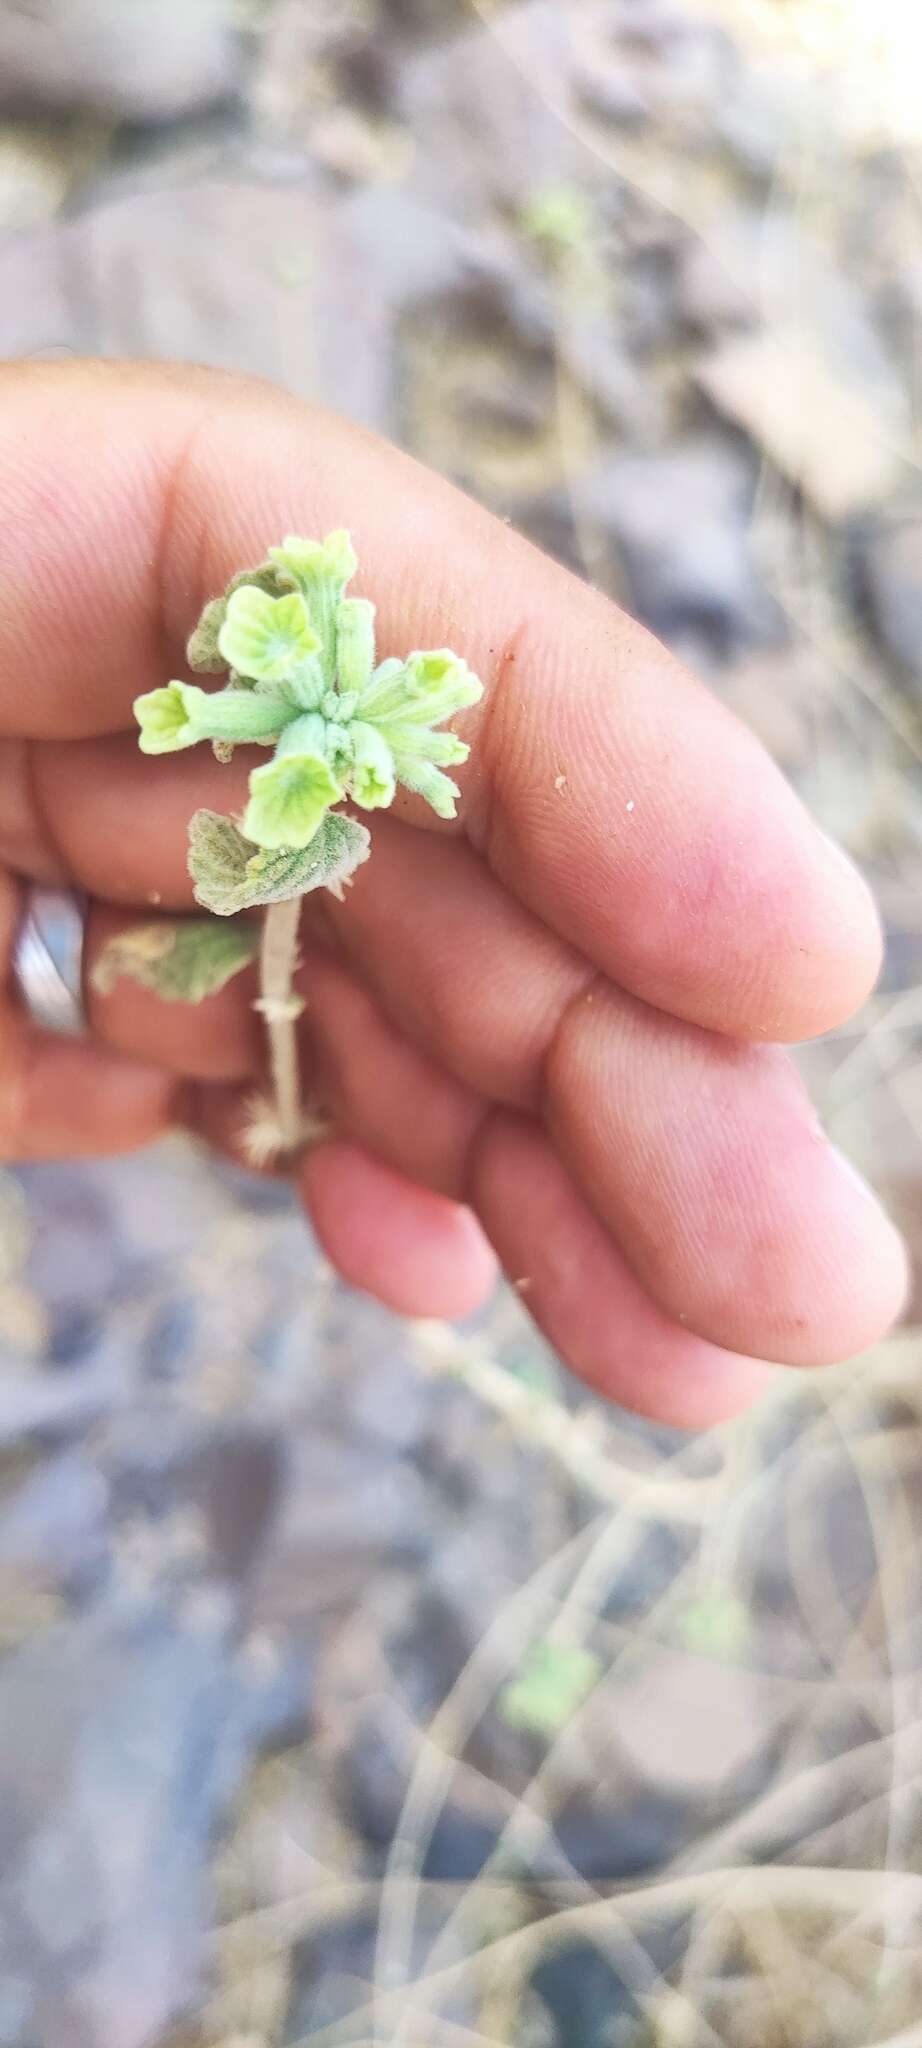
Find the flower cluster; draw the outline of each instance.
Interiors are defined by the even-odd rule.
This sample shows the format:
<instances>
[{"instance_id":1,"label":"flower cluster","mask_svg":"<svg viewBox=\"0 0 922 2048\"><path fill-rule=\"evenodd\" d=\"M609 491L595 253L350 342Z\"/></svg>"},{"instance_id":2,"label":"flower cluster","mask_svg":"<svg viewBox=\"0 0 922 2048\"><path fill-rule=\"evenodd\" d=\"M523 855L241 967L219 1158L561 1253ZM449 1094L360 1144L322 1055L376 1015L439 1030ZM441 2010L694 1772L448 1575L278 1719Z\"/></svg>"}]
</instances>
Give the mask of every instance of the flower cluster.
<instances>
[{"instance_id":1,"label":"flower cluster","mask_svg":"<svg viewBox=\"0 0 922 2048\"><path fill-rule=\"evenodd\" d=\"M469 747L452 733L434 729L482 696L482 685L463 660L446 649L376 663L373 603L344 595L357 565L348 533L336 531L320 543L291 536L270 551L267 564L236 579L228 593L208 606L189 646L190 662L202 669L230 671L227 686L215 692L176 680L135 700L142 751L160 755L210 740L224 759L235 743L272 746L273 759L252 771L242 832L255 846L268 849L304 849L313 841L332 806L347 797L367 810L390 806L398 783L422 796L440 817L453 818L459 789L444 771L466 759Z\"/></svg>"}]
</instances>

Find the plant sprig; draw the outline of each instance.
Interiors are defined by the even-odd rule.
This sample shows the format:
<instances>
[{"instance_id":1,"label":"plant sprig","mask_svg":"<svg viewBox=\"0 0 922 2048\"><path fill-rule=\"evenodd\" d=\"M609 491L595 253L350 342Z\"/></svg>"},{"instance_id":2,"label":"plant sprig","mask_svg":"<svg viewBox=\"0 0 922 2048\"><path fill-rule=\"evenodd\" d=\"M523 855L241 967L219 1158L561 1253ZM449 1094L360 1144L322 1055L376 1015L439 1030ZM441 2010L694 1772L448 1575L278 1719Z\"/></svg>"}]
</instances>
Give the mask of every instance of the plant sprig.
<instances>
[{"instance_id":1,"label":"plant sprig","mask_svg":"<svg viewBox=\"0 0 922 2048\"><path fill-rule=\"evenodd\" d=\"M199 674L227 677L219 690L176 679L134 701L141 750L152 755L174 753L206 741L225 763L240 744L271 748L271 758L250 772L248 802L240 820L202 809L190 821L188 862L197 902L219 919L264 906L260 1000L269 1038L280 1151L293 1152L304 1130L297 1083L296 1008L291 985L297 962L297 914L289 907L317 887L340 894L370 852L370 833L358 820L337 808L346 800L369 812L391 806L399 785L422 797L441 819L454 818L459 789L446 770L465 761L470 748L444 723L480 699L483 687L462 658L445 648L377 661L374 603L345 594L358 566L350 535L342 529L319 541L289 535L259 567L236 574L222 595L208 602L187 645L189 664ZM253 954L252 936L236 946L216 945L210 919L171 927L178 936L160 948L149 932L119 935L96 968L100 988L127 972L171 999L198 1001L220 988ZM260 1145L266 1151L266 1118L262 1116Z\"/></svg>"}]
</instances>

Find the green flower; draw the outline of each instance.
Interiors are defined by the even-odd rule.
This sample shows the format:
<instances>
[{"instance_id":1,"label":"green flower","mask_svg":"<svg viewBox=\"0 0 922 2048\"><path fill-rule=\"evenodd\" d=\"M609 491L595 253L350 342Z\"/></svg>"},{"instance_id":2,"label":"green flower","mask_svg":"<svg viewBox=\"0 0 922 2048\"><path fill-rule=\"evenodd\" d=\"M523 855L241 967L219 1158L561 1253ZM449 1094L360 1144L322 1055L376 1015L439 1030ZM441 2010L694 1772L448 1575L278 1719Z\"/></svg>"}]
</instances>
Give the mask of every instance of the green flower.
<instances>
[{"instance_id":1,"label":"green flower","mask_svg":"<svg viewBox=\"0 0 922 2048\"><path fill-rule=\"evenodd\" d=\"M438 725L458 711L478 702L483 693L483 686L464 660L447 650L412 653L404 663L386 662L377 670L360 698L359 715L381 726L389 722L429 726Z\"/></svg>"},{"instance_id":2,"label":"green flower","mask_svg":"<svg viewBox=\"0 0 922 2048\"><path fill-rule=\"evenodd\" d=\"M337 658L336 619L346 587L356 572L357 562L349 533L341 529L331 533L321 542L288 535L281 546L269 549L269 562L306 600L319 636L319 660L325 680L330 683L335 675Z\"/></svg>"},{"instance_id":3,"label":"green flower","mask_svg":"<svg viewBox=\"0 0 922 2048\"><path fill-rule=\"evenodd\" d=\"M357 571L357 560L349 532L338 528L321 541L288 535L280 546L269 548L268 559L300 588L339 586L344 590Z\"/></svg>"},{"instance_id":4,"label":"green flower","mask_svg":"<svg viewBox=\"0 0 922 2048\"><path fill-rule=\"evenodd\" d=\"M465 761L470 748L455 735L435 732L432 728L459 710L479 701L483 686L464 661L447 650L412 653L405 663L390 659L378 667L359 696L356 720L374 727L390 752L395 778L410 791L423 797L440 818L454 819L460 789L441 769Z\"/></svg>"},{"instance_id":5,"label":"green flower","mask_svg":"<svg viewBox=\"0 0 922 2048\"><path fill-rule=\"evenodd\" d=\"M139 746L147 753L164 753L179 750L204 740L243 744L252 743L271 744L278 738L293 715L291 699L278 691L243 691L231 688L209 693L196 686L177 681L136 699L133 710L141 728Z\"/></svg>"},{"instance_id":6,"label":"green flower","mask_svg":"<svg viewBox=\"0 0 922 2048\"><path fill-rule=\"evenodd\" d=\"M367 809L390 806L394 798L396 782L396 772L393 754L380 732L372 725L356 719L347 730L352 746L352 764L348 771L347 789L360 806Z\"/></svg>"},{"instance_id":7,"label":"green flower","mask_svg":"<svg viewBox=\"0 0 922 2048\"><path fill-rule=\"evenodd\" d=\"M195 686L186 686L179 682L172 682L166 686L144 694L135 699L132 709L140 727L139 748L147 754L161 754L180 750L197 743L199 736L194 728L186 706L186 692Z\"/></svg>"},{"instance_id":8,"label":"green flower","mask_svg":"<svg viewBox=\"0 0 922 2048\"><path fill-rule=\"evenodd\" d=\"M242 822L244 836L259 846L271 849L299 849L308 846L318 830L328 809L342 797L343 791L324 754L278 750L272 762L253 771L249 782L250 797Z\"/></svg>"},{"instance_id":9,"label":"green flower","mask_svg":"<svg viewBox=\"0 0 922 2048\"><path fill-rule=\"evenodd\" d=\"M212 671L221 664L232 669L230 687L213 693L179 681L136 700L143 751L164 754L210 739L223 759L235 743L275 744L275 759L252 772L243 829L250 842L271 852L308 847L330 807L347 795L366 810L390 806L398 783L423 797L441 818L454 818L459 789L444 770L465 761L470 749L453 733L434 729L481 698L483 687L464 661L447 649L413 652L403 661L392 657L376 665L374 604L344 594L357 566L350 538L342 529L320 542L289 535L264 564L233 579L223 596L210 600L188 645L198 667Z\"/></svg>"},{"instance_id":10,"label":"green flower","mask_svg":"<svg viewBox=\"0 0 922 2048\"><path fill-rule=\"evenodd\" d=\"M232 669L256 682L277 683L291 680L318 651L321 645L302 595L295 593L275 598L253 585L246 585L234 591L228 602L225 618L218 637L219 653Z\"/></svg>"}]
</instances>

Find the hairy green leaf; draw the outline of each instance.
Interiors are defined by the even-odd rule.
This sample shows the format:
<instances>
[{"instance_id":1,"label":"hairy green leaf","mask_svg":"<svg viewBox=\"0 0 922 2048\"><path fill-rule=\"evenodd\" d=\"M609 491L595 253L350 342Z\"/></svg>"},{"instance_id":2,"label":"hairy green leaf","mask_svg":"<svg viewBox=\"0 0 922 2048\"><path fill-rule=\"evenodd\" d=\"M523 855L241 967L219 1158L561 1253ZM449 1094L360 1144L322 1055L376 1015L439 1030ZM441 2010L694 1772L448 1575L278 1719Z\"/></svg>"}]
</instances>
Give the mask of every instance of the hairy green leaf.
<instances>
[{"instance_id":1,"label":"hairy green leaf","mask_svg":"<svg viewBox=\"0 0 922 2048\"><path fill-rule=\"evenodd\" d=\"M194 814L189 827L189 868L198 902L218 916L226 917L246 909L308 893L323 886L338 891L370 853L370 834L359 822L340 814L327 813L309 845L302 849L265 849L252 845L228 816L202 809Z\"/></svg>"},{"instance_id":2,"label":"hairy green leaf","mask_svg":"<svg viewBox=\"0 0 922 2048\"><path fill-rule=\"evenodd\" d=\"M174 921L164 919L123 931L107 943L92 972L92 985L100 994L108 995L120 978L130 978L166 1000L196 1004L220 990L257 955L259 943L259 927L245 921L230 922L213 918L193 918Z\"/></svg>"}]
</instances>

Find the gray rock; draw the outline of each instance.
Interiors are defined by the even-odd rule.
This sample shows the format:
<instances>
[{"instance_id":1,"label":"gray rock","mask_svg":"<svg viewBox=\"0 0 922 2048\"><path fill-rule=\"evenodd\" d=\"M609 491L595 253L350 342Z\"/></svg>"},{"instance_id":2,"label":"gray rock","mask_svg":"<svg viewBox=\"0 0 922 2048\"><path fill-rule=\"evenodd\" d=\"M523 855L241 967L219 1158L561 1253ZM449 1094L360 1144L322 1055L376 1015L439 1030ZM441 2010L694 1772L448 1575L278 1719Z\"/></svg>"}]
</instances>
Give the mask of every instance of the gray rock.
<instances>
[{"instance_id":1,"label":"gray rock","mask_svg":"<svg viewBox=\"0 0 922 2048\"><path fill-rule=\"evenodd\" d=\"M681 318L692 327L705 333L715 333L725 328L752 325L759 317L759 270L751 259L756 246L757 223L753 219L751 237L742 228L737 235L724 228L722 235L695 236L688 239L679 253L675 276L676 308Z\"/></svg>"},{"instance_id":2,"label":"gray rock","mask_svg":"<svg viewBox=\"0 0 922 2048\"><path fill-rule=\"evenodd\" d=\"M426 1555L432 1540L431 1509L423 1483L407 1462L351 1442L348 1435L314 1429L292 1446L285 1500L253 1566L246 1594L246 1613L252 1626L276 1633L312 1634L322 1617L348 1612L367 1589L372 1575Z\"/></svg>"},{"instance_id":3,"label":"gray rock","mask_svg":"<svg viewBox=\"0 0 922 2048\"><path fill-rule=\"evenodd\" d=\"M583 62L574 73L573 84L577 99L586 112L606 122L632 127L642 124L649 114L649 100L636 78L627 67L613 62L603 64Z\"/></svg>"},{"instance_id":4,"label":"gray rock","mask_svg":"<svg viewBox=\"0 0 922 2048\"><path fill-rule=\"evenodd\" d=\"M288 2010L279 2037L279 2048L304 2048L311 2039L330 2028L332 2038L347 2045L367 2042L378 1938L378 1911L374 1904L319 1920L316 1932L296 1947L292 1957L292 1977ZM418 1982L443 1921L449 1916L450 1904L424 1892L414 1910L409 1945L409 1984ZM444 2019L446 2034L455 2029L460 2036L477 2028L478 1996L471 1984L451 1989L429 2001L438 2019L426 2022L426 2032L442 2031L437 2022Z\"/></svg>"},{"instance_id":5,"label":"gray rock","mask_svg":"<svg viewBox=\"0 0 922 2048\"><path fill-rule=\"evenodd\" d=\"M21 1573L45 1586L68 1593L81 1588L98 1573L108 1555L107 1510L110 1496L103 1476L84 1447L74 1447L49 1458L17 1488L0 1511L0 1572Z\"/></svg>"},{"instance_id":6,"label":"gray rock","mask_svg":"<svg viewBox=\"0 0 922 2048\"><path fill-rule=\"evenodd\" d=\"M502 36L474 29L457 41L424 50L401 68L399 109L415 140L426 194L456 219L488 218L496 204L519 209L540 190L575 184L582 190L610 192L612 181L605 165L595 160L570 115L572 73L576 56L576 23L569 10L545 0L529 0L528 4L504 11Z\"/></svg>"},{"instance_id":7,"label":"gray rock","mask_svg":"<svg viewBox=\"0 0 922 2048\"><path fill-rule=\"evenodd\" d=\"M727 80L715 108L716 131L742 170L760 188L779 174L783 177L786 155L790 161L792 139L808 130L819 138L826 124L828 105L821 93L806 79L802 84L789 73L781 81L772 76L768 66L739 66Z\"/></svg>"},{"instance_id":8,"label":"gray rock","mask_svg":"<svg viewBox=\"0 0 922 2048\"><path fill-rule=\"evenodd\" d=\"M533 1970L531 1983L552 2022L548 2048L623 2048L633 2042L637 2048L644 2037L640 2029L644 2009L601 1950L592 1943L574 1940L555 1949ZM658 1969L651 1956L648 1965L650 1990L657 1985ZM637 1982L637 1962L634 1956L634 1990L642 1993L646 1986Z\"/></svg>"},{"instance_id":9,"label":"gray rock","mask_svg":"<svg viewBox=\"0 0 922 2048\"><path fill-rule=\"evenodd\" d=\"M118 1238L113 1228L115 1217L106 1193L77 1169L61 1164L52 1176L45 1172L41 1179L43 1228L34 1233L25 1278L40 1296L50 1320L52 1354L62 1361L73 1357L80 1344L80 1333L85 1330L91 1343L101 1312L114 1287L119 1260ZM27 1195L39 1185L36 1169L21 1169L19 1178Z\"/></svg>"},{"instance_id":10,"label":"gray rock","mask_svg":"<svg viewBox=\"0 0 922 2048\"><path fill-rule=\"evenodd\" d=\"M223 99L236 89L240 73L239 44L225 0L187 0L179 6L168 0L74 0L40 0L26 7L17 0L4 0L0 8L0 98L4 103L53 108L79 107L131 121L171 121Z\"/></svg>"},{"instance_id":11,"label":"gray rock","mask_svg":"<svg viewBox=\"0 0 922 2048\"><path fill-rule=\"evenodd\" d=\"M901 517L897 516L881 523L867 539L860 555L859 575L875 629L888 652L909 676L922 680L922 507L912 507Z\"/></svg>"},{"instance_id":12,"label":"gray rock","mask_svg":"<svg viewBox=\"0 0 922 2048\"><path fill-rule=\"evenodd\" d=\"M269 1429L237 1427L217 1431L206 1440L185 1478L191 1499L198 1505L204 1521L212 1568L222 1579L242 1580L258 1560L282 1497L285 1477L285 1452L276 1434Z\"/></svg>"},{"instance_id":13,"label":"gray rock","mask_svg":"<svg viewBox=\"0 0 922 2048\"><path fill-rule=\"evenodd\" d=\"M206 181L184 191L180 209L175 192L156 189L125 193L78 219L60 222L0 246L0 355L8 357L56 351L202 362L271 378L304 397L320 398L362 422L385 431L395 425L398 319L413 304L456 290L494 288L496 250L402 192L381 188L334 203L313 189Z\"/></svg>"},{"instance_id":14,"label":"gray rock","mask_svg":"<svg viewBox=\"0 0 922 2048\"><path fill-rule=\"evenodd\" d=\"M64 1373L52 1371L12 1376L5 1381L0 1412L0 1445L13 1445L31 1436L43 1442L54 1442L96 1422L124 1400L124 1347L118 1338L98 1343L92 1354L75 1369Z\"/></svg>"},{"instance_id":15,"label":"gray rock","mask_svg":"<svg viewBox=\"0 0 922 2048\"><path fill-rule=\"evenodd\" d=\"M376 1701L373 1710L362 1713L338 1768L341 1805L352 1826L373 1851L386 1854L393 1844L419 1752L410 1737L410 1724L385 1703ZM492 1795L487 1782L472 1773L468 1777L459 1770L439 1804L420 1857L421 1875L426 1880L450 1882L473 1881L496 1845L508 1803L502 1791Z\"/></svg>"},{"instance_id":16,"label":"gray rock","mask_svg":"<svg viewBox=\"0 0 922 2048\"><path fill-rule=\"evenodd\" d=\"M42 2043L74 2042L84 2048L142 2048L194 1998L200 1986L201 1924L206 1857L213 1828L236 1787L252 1747L268 1735L276 1705L255 1692L219 1636L180 1629L153 1610L129 1620L97 1617L58 1627L6 1660L0 1672L2 1855L0 1922L5 1967L29 1995L31 2033Z\"/></svg>"},{"instance_id":17,"label":"gray rock","mask_svg":"<svg viewBox=\"0 0 922 2048\"><path fill-rule=\"evenodd\" d=\"M723 660L747 645L777 639L780 625L774 606L759 581L749 547L747 524L754 491L755 472L747 455L717 436L703 435L685 440L663 454L612 459L578 480L577 497L584 514L611 536L623 561L631 605L641 618L673 645L697 643L710 659Z\"/></svg>"}]
</instances>

